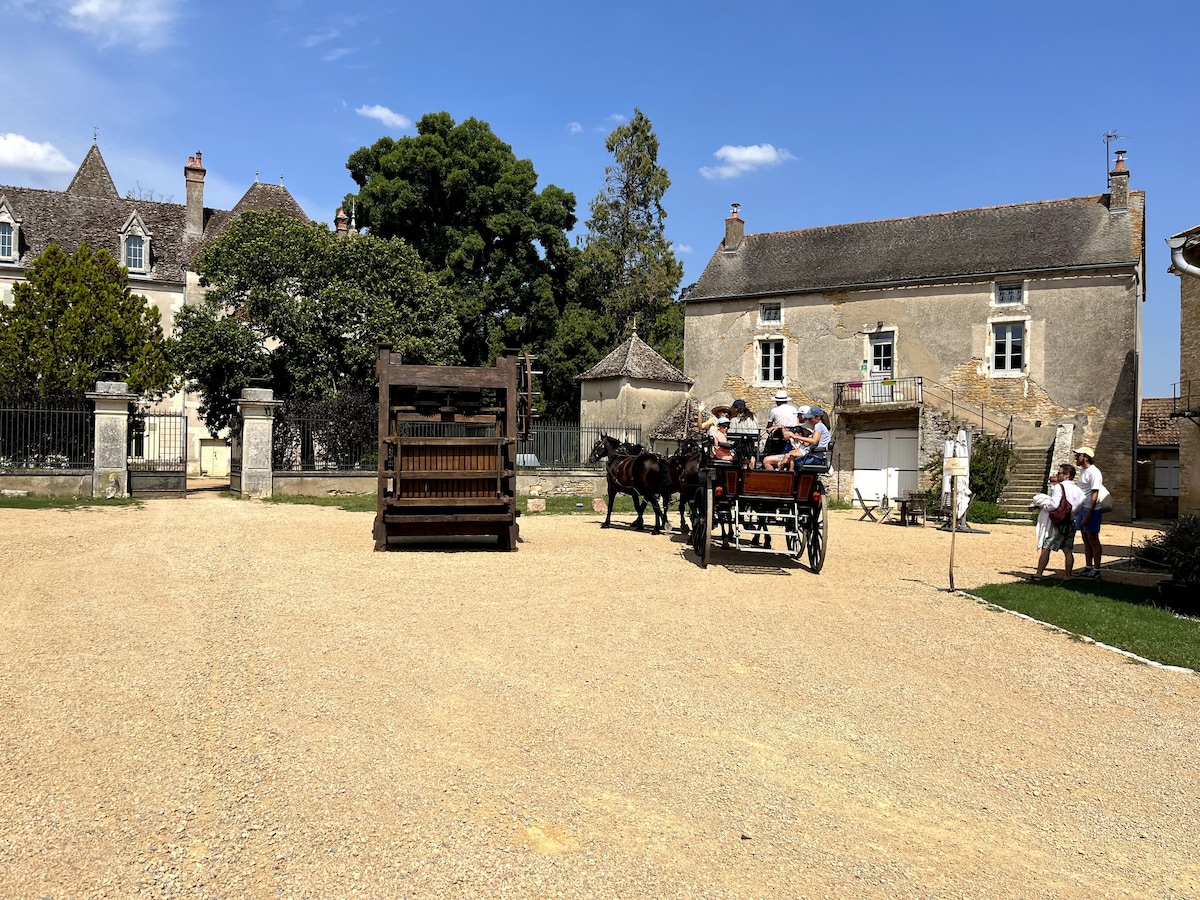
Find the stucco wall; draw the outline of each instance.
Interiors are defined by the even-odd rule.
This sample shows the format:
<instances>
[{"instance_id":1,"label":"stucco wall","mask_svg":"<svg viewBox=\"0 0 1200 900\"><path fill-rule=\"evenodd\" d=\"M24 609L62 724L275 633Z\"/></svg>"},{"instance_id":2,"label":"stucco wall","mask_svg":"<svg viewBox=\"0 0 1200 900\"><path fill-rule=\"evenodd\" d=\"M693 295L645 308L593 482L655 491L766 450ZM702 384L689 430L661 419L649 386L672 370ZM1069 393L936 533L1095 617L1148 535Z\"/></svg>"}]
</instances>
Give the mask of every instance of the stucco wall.
<instances>
[{"instance_id":1,"label":"stucco wall","mask_svg":"<svg viewBox=\"0 0 1200 900\"><path fill-rule=\"evenodd\" d=\"M761 324L758 300L693 302L687 305L685 320L685 373L696 380L692 395L710 405L738 395L752 400L759 414L771 407L769 396L779 385L758 381L758 339L779 335L785 340L784 386L798 402L832 404L834 382L861 380L871 334L880 326L895 333L895 377L922 376L927 382L925 405L942 406L950 390L965 409L984 407L992 418L1013 417L1017 446L1049 447L1055 425L1068 420L1075 426L1076 441L1096 446L1098 461L1115 501L1114 519L1130 517L1133 485L1139 290L1131 269L1118 275L1096 273L1026 280L1026 302L1018 306L995 306L992 280L971 283L771 297L782 304L782 323ZM1013 320L1025 322L1026 372L1019 378L990 374L990 321Z\"/></svg>"},{"instance_id":2,"label":"stucco wall","mask_svg":"<svg viewBox=\"0 0 1200 900\"><path fill-rule=\"evenodd\" d=\"M687 385L657 382L640 379L590 379L581 383L580 422L585 426L641 425L644 431L654 427L687 396Z\"/></svg>"}]
</instances>

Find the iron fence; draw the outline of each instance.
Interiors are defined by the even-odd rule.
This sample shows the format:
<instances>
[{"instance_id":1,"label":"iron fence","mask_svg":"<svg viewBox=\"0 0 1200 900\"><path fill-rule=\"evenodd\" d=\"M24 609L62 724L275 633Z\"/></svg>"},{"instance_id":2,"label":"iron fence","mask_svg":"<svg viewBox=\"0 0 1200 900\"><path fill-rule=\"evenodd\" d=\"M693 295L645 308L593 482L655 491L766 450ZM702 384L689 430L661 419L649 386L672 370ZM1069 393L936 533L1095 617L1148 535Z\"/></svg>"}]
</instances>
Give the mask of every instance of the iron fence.
<instances>
[{"instance_id":1,"label":"iron fence","mask_svg":"<svg viewBox=\"0 0 1200 900\"><path fill-rule=\"evenodd\" d=\"M272 464L275 471L364 470L375 471L377 447L376 421L373 417L359 423L353 422L348 425L344 420L328 416L290 413L282 409L275 417L273 435Z\"/></svg>"},{"instance_id":2,"label":"iron fence","mask_svg":"<svg viewBox=\"0 0 1200 900\"><path fill-rule=\"evenodd\" d=\"M55 409L31 407L0 407L0 469L92 469L94 452L94 413L89 409Z\"/></svg>"},{"instance_id":3,"label":"iron fence","mask_svg":"<svg viewBox=\"0 0 1200 900\"><path fill-rule=\"evenodd\" d=\"M539 420L534 422L532 432L528 440L518 441L518 465L523 468L567 468L600 467L599 463L589 464L587 460L597 440L605 434L630 443L640 443L642 438L642 428L636 425L620 426L584 425L568 422L556 422Z\"/></svg>"}]
</instances>

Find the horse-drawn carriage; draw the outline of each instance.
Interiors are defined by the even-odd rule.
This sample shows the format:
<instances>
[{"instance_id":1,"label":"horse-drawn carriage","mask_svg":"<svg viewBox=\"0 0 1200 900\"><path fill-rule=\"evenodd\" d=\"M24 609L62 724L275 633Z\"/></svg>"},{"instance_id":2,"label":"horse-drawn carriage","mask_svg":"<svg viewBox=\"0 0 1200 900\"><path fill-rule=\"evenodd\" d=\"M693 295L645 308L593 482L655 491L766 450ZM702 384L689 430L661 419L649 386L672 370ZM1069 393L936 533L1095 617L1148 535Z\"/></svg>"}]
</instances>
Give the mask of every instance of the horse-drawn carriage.
<instances>
[{"instance_id":1,"label":"horse-drawn carriage","mask_svg":"<svg viewBox=\"0 0 1200 900\"><path fill-rule=\"evenodd\" d=\"M826 492L821 477L829 472L829 464L797 466L794 471L769 471L753 467L757 436L728 435L734 446L733 460L713 460L710 441L702 447L691 515L691 545L704 567L708 565L713 544L719 541L722 547L748 552L784 552L797 560L807 552L809 570L819 574L824 564L828 539L828 512ZM782 547L772 548L772 530L785 541Z\"/></svg>"}]
</instances>

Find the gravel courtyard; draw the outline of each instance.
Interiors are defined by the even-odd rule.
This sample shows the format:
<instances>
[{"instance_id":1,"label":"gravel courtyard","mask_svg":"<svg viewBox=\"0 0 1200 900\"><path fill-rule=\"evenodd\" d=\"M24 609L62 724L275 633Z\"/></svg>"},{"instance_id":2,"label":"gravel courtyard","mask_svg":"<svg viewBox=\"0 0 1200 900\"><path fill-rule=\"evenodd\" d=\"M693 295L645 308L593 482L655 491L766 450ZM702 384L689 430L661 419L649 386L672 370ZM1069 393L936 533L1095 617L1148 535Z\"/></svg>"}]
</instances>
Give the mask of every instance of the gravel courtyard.
<instances>
[{"instance_id":1,"label":"gravel courtyard","mask_svg":"<svg viewBox=\"0 0 1200 900\"><path fill-rule=\"evenodd\" d=\"M519 553L449 548L373 553L370 516L331 509L191 497L126 508L0 512L0 898L665 897L1200 898L1200 676L1142 665L946 591L950 535L857 521L857 513L832 513L829 559L820 577L775 556L720 554L702 571L679 538L599 528L600 516L523 518ZM957 586L1011 579L1034 562L1032 529L1001 525L957 539ZM1105 527L1109 546L1128 547L1129 528Z\"/></svg>"}]
</instances>

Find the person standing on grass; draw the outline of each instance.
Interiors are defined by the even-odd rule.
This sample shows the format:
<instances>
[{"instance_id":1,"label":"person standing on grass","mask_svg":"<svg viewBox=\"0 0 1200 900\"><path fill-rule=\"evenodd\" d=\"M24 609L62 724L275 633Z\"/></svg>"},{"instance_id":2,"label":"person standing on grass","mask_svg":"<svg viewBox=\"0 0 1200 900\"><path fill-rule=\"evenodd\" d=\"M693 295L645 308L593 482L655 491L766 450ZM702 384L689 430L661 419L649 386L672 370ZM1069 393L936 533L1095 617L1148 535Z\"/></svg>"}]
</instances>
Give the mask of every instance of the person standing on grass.
<instances>
[{"instance_id":1,"label":"person standing on grass","mask_svg":"<svg viewBox=\"0 0 1200 900\"><path fill-rule=\"evenodd\" d=\"M1083 490L1074 482L1076 471L1074 466L1065 463L1060 465L1057 473L1050 479L1051 487L1046 500L1042 502L1037 521L1037 538L1040 551L1034 580L1040 580L1049 561L1051 550L1063 551L1065 565L1064 574L1066 578L1072 578L1074 559L1073 546L1076 530L1075 516L1084 502ZM1049 518L1050 511L1057 508L1064 494L1071 507L1071 514L1059 524L1052 523Z\"/></svg>"},{"instance_id":2,"label":"person standing on grass","mask_svg":"<svg viewBox=\"0 0 1200 900\"><path fill-rule=\"evenodd\" d=\"M1080 469L1078 486L1085 496L1077 518L1077 527L1082 539L1086 566L1078 572L1081 577L1099 578L1102 555L1102 546L1100 538L1100 531L1103 513L1099 506L1099 491L1103 484L1102 472L1094 463L1095 450L1089 446L1083 446L1075 449L1075 460Z\"/></svg>"}]
</instances>

